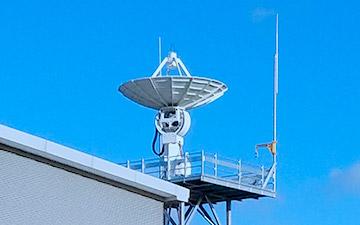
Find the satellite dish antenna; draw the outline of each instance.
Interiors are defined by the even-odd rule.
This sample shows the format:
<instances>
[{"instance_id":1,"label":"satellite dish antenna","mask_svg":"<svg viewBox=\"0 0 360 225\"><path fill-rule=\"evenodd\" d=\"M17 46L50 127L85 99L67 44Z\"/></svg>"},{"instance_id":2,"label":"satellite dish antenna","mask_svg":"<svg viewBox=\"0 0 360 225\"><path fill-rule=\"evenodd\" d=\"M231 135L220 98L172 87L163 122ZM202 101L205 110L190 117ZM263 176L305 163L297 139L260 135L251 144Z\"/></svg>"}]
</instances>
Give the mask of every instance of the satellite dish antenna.
<instances>
[{"instance_id":1,"label":"satellite dish antenna","mask_svg":"<svg viewBox=\"0 0 360 225\"><path fill-rule=\"evenodd\" d=\"M143 78L131 80L119 86L119 90L122 94L131 100L143 106L157 110L159 110L155 118L155 135L153 143L153 152L167 161L176 161L183 158L182 148L184 143L184 137L190 128L191 120L188 110L208 104L222 96L227 89L225 84L216 80L203 77L192 76L182 61L174 51L170 51L167 57L163 59L158 67L151 76ZM155 147L156 139L160 133L160 150L156 152ZM190 175L190 171L180 171L174 168L176 175ZM174 165L184 168L184 165L176 165L176 163L170 163ZM159 48L161 42L159 38Z\"/></svg>"}]
</instances>

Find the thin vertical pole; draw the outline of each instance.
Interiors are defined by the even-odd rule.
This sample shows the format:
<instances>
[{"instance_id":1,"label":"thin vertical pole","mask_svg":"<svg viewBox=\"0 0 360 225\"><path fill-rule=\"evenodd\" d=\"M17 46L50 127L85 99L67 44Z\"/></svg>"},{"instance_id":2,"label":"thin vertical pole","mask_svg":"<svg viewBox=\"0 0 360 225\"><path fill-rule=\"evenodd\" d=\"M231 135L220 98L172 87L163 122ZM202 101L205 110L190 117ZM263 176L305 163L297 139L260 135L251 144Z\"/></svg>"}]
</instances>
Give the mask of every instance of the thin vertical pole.
<instances>
[{"instance_id":1,"label":"thin vertical pole","mask_svg":"<svg viewBox=\"0 0 360 225\"><path fill-rule=\"evenodd\" d=\"M274 65L274 81L273 100L273 141L275 141L276 143L277 137L277 125L276 121L277 111L277 103L278 85L278 13L276 16L276 27L275 42L275 46Z\"/></svg>"},{"instance_id":2,"label":"thin vertical pole","mask_svg":"<svg viewBox=\"0 0 360 225\"><path fill-rule=\"evenodd\" d=\"M185 225L185 203L183 202L181 202L179 206L179 225Z\"/></svg>"},{"instance_id":3,"label":"thin vertical pole","mask_svg":"<svg viewBox=\"0 0 360 225\"><path fill-rule=\"evenodd\" d=\"M163 214L164 219L163 217L164 221L164 225L168 225L169 223L169 221L167 215L167 209L165 208L163 209L164 213L163 212L164 216Z\"/></svg>"},{"instance_id":4,"label":"thin vertical pole","mask_svg":"<svg viewBox=\"0 0 360 225\"><path fill-rule=\"evenodd\" d=\"M183 161L184 159L184 181L187 175L186 171L187 173L187 166L188 152L185 152L184 157Z\"/></svg>"},{"instance_id":5,"label":"thin vertical pole","mask_svg":"<svg viewBox=\"0 0 360 225\"><path fill-rule=\"evenodd\" d=\"M273 145L272 147L274 151L273 150L274 159L273 159L275 164L276 162L276 155L277 135L277 105L278 85L278 14L276 14L276 27L275 42L275 46L274 65L274 74L273 101Z\"/></svg>"},{"instance_id":6,"label":"thin vertical pole","mask_svg":"<svg viewBox=\"0 0 360 225\"><path fill-rule=\"evenodd\" d=\"M167 155L167 169L166 167L167 175L167 180L170 180L170 165L171 167L170 160L170 159Z\"/></svg>"},{"instance_id":7,"label":"thin vertical pole","mask_svg":"<svg viewBox=\"0 0 360 225\"><path fill-rule=\"evenodd\" d=\"M201 176L204 176L205 170L205 159L204 150L202 150L201 153Z\"/></svg>"},{"instance_id":8,"label":"thin vertical pole","mask_svg":"<svg viewBox=\"0 0 360 225\"><path fill-rule=\"evenodd\" d=\"M158 51L159 61L159 65L160 65L162 61L162 57L161 52L162 50L161 49L162 45L161 47L162 43L161 42L161 38L159 35L158 40ZM159 71L160 77L162 74L162 70Z\"/></svg>"},{"instance_id":9,"label":"thin vertical pole","mask_svg":"<svg viewBox=\"0 0 360 225\"><path fill-rule=\"evenodd\" d=\"M141 159L141 172L144 173L145 173L145 164L144 159Z\"/></svg>"},{"instance_id":10,"label":"thin vertical pole","mask_svg":"<svg viewBox=\"0 0 360 225\"><path fill-rule=\"evenodd\" d=\"M226 203L226 223L227 225L231 225L231 200L227 200Z\"/></svg>"},{"instance_id":11,"label":"thin vertical pole","mask_svg":"<svg viewBox=\"0 0 360 225\"><path fill-rule=\"evenodd\" d=\"M238 162L238 182L241 183L242 171L242 163L240 159Z\"/></svg>"},{"instance_id":12,"label":"thin vertical pole","mask_svg":"<svg viewBox=\"0 0 360 225\"><path fill-rule=\"evenodd\" d=\"M214 176L217 177L218 173L218 157L216 153L214 155Z\"/></svg>"}]
</instances>

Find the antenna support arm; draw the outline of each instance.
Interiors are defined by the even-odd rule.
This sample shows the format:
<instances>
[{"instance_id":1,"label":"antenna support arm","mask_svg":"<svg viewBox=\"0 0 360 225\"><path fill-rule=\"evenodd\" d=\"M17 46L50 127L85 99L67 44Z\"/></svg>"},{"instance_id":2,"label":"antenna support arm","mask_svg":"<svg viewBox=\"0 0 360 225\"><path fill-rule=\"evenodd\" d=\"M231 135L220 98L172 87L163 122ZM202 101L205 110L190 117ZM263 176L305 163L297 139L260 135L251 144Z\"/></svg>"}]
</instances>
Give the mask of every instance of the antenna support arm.
<instances>
[{"instance_id":1,"label":"antenna support arm","mask_svg":"<svg viewBox=\"0 0 360 225\"><path fill-rule=\"evenodd\" d=\"M255 153L257 157L258 155L259 149L265 148L269 150L271 154L275 156L276 154L276 148L277 142L275 141L273 141L269 143L256 144L255 147Z\"/></svg>"}]
</instances>

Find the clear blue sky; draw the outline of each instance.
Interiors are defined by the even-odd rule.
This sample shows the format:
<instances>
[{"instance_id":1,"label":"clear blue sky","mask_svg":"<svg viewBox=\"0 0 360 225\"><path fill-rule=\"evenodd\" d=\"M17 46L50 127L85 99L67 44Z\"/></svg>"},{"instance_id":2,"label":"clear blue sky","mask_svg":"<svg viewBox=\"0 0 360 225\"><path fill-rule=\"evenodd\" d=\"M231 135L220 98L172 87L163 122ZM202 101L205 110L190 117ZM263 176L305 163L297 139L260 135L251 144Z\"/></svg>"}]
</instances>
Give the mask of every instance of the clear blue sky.
<instances>
[{"instance_id":1,"label":"clear blue sky","mask_svg":"<svg viewBox=\"0 0 360 225\"><path fill-rule=\"evenodd\" d=\"M311 224L360 224L360 105L360 65L359 61L360 43L360 4L355 1L344 3L335 1L274 1L135 1L11 1L3 2L0 8L0 123L31 133L115 162L153 156L150 149L155 111L141 107L129 101L117 92L118 85L127 80L150 75L157 66L157 39L159 35L163 38L164 55L173 45L192 74L211 77L221 80L229 86L229 90L222 98L207 106L191 112L193 124L184 144L188 151L205 150L254 162L254 144L271 139L272 70L274 47L274 13L279 13L280 25L280 72L279 97L278 198L246 201L234 205L234 224L306 225Z\"/></svg>"}]
</instances>

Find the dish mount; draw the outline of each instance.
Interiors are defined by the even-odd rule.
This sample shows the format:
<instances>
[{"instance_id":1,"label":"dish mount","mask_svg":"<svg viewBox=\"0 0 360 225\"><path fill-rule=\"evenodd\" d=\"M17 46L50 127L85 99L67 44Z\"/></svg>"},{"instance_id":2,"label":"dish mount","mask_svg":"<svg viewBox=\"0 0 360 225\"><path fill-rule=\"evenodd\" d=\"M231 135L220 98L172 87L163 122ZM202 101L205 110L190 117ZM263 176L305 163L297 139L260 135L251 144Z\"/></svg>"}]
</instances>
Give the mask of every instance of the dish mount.
<instances>
[{"instance_id":1,"label":"dish mount","mask_svg":"<svg viewBox=\"0 0 360 225\"><path fill-rule=\"evenodd\" d=\"M182 61L174 51L170 51L167 57L164 58L153 74L149 77L131 80L123 84L119 87L119 91L125 96L131 100L143 106L157 110L159 110L155 118L155 125L156 131L153 146L154 153L161 157L166 161L172 161L171 167L178 168L185 168L180 164L176 164L175 161L182 159L183 155L182 149L184 144L184 137L190 128L191 120L188 110L207 104L221 97L227 89L226 85L219 81L203 77L192 76ZM176 169L172 171L177 171L178 175L190 174L191 172L184 169ZM160 135L160 149L155 151L155 144L158 135Z\"/></svg>"}]
</instances>

